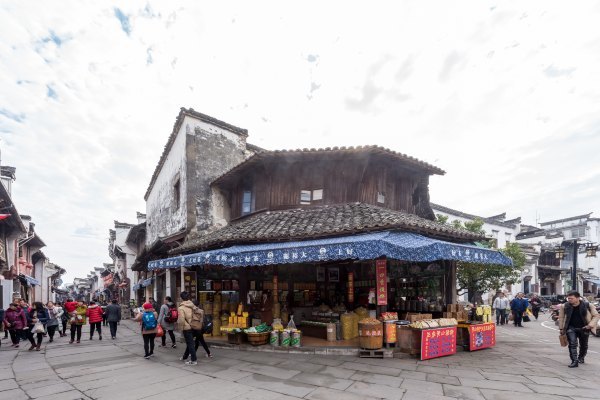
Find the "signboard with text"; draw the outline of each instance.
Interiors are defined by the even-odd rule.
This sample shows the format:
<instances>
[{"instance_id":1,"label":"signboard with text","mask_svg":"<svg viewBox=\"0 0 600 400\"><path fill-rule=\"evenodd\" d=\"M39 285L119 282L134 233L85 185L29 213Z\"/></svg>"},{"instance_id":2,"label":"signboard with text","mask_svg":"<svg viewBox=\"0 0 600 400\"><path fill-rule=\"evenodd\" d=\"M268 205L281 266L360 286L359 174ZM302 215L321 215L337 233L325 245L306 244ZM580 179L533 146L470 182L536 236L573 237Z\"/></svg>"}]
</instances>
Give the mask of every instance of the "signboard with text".
<instances>
[{"instance_id":1,"label":"signboard with text","mask_svg":"<svg viewBox=\"0 0 600 400\"><path fill-rule=\"evenodd\" d=\"M456 352L456 344L457 326L452 327L448 327L422 330L421 335L421 360L430 359L455 354Z\"/></svg>"},{"instance_id":2,"label":"signboard with text","mask_svg":"<svg viewBox=\"0 0 600 400\"><path fill-rule=\"evenodd\" d=\"M354 303L354 276L352 272L349 272L348 275L348 302L350 303Z\"/></svg>"},{"instance_id":3,"label":"signboard with text","mask_svg":"<svg viewBox=\"0 0 600 400\"><path fill-rule=\"evenodd\" d=\"M486 348L494 347L496 339L495 336L495 323L486 323L484 324L470 325L468 329L469 331L469 350L472 351L480 350Z\"/></svg>"},{"instance_id":4,"label":"signboard with text","mask_svg":"<svg viewBox=\"0 0 600 400\"><path fill-rule=\"evenodd\" d=\"M387 286L387 267L386 269L387 261L385 260L376 260L376 287L377 305L388 305Z\"/></svg>"}]
</instances>

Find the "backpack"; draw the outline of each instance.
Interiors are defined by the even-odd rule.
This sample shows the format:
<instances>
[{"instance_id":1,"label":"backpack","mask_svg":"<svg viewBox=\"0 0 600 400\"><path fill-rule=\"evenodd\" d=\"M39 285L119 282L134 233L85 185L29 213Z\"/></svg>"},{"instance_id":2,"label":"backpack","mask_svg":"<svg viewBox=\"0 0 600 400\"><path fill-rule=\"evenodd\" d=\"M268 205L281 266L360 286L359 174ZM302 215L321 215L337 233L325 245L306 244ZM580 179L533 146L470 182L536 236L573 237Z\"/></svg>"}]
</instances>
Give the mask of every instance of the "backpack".
<instances>
[{"instance_id":1,"label":"backpack","mask_svg":"<svg viewBox=\"0 0 600 400\"><path fill-rule=\"evenodd\" d=\"M164 320L168 323L172 323L177 322L178 318L178 310L176 306L171 306L173 307L169 307L168 311L165 316L165 318Z\"/></svg>"},{"instance_id":2,"label":"backpack","mask_svg":"<svg viewBox=\"0 0 600 400\"><path fill-rule=\"evenodd\" d=\"M204 317L203 324L201 331L202 334L207 334L212 333L213 327L213 325L212 318L209 317L205 315Z\"/></svg>"},{"instance_id":3,"label":"backpack","mask_svg":"<svg viewBox=\"0 0 600 400\"><path fill-rule=\"evenodd\" d=\"M154 312L148 311L147 311L143 313L142 320L142 326L143 330L151 330L156 328L157 326L157 320L154 314Z\"/></svg>"},{"instance_id":4,"label":"backpack","mask_svg":"<svg viewBox=\"0 0 600 400\"><path fill-rule=\"evenodd\" d=\"M204 311L198 307L194 307L192 310L192 317L190 323L191 328L194 330L202 330L204 317Z\"/></svg>"}]
</instances>

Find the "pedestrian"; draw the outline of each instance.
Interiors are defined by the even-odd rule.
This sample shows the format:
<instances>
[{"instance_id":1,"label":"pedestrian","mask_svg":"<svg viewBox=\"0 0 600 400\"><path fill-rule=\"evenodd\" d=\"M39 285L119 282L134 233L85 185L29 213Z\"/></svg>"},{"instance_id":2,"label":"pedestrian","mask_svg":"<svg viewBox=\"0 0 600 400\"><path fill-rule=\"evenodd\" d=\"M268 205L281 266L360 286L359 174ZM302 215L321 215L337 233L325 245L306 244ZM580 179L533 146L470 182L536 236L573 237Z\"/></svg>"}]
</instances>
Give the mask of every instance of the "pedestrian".
<instances>
[{"instance_id":1,"label":"pedestrian","mask_svg":"<svg viewBox=\"0 0 600 400\"><path fill-rule=\"evenodd\" d=\"M117 304L117 300L113 299L110 305L107 306L106 311L106 316L110 331L111 335L111 339L116 339L117 327L121 318L121 307Z\"/></svg>"},{"instance_id":2,"label":"pedestrian","mask_svg":"<svg viewBox=\"0 0 600 400\"><path fill-rule=\"evenodd\" d=\"M493 305L496 315L496 325L503 325L507 322L506 319L506 309L508 308L509 302L504 293L503 292L499 292L497 297L494 300Z\"/></svg>"},{"instance_id":3,"label":"pedestrian","mask_svg":"<svg viewBox=\"0 0 600 400\"><path fill-rule=\"evenodd\" d=\"M186 343L186 349L183 355L180 359L189 365L197 365L197 357L195 347L194 333L191 325L192 323L193 314L195 307L192 301L190 301L190 296L188 292L184 291L180 294L182 301L178 309L178 326L182 333ZM186 359L190 356L190 360Z\"/></svg>"},{"instance_id":4,"label":"pedestrian","mask_svg":"<svg viewBox=\"0 0 600 400\"><path fill-rule=\"evenodd\" d=\"M76 307L70 316L71 332L71 339L69 343L72 344L77 338L76 343L80 343L82 331L82 326L86 324L87 307L81 300L76 303Z\"/></svg>"},{"instance_id":5,"label":"pedestrian","mask_svg":"<svg viewBox=\"0 0 600 400\"><path fill-rule=\"evenodd\" d=\"M49 301L47 304L48 317L47 328L49 338L49 342L53 342L54 335L59 326L60 321L64 312L62 308L58 306L54 305L53 301Z\"/></svg>"},{"instance_id":6,"label":"pedestrian","mask_svg":"<svg viewBox=\"0 0 600 400\"><path fill-rule=\"evenodd\" d=\"M174 332L175 324L178 319L178 310L176 304L172 302L172 298L170 296L166 296L164 300L164 304L161 306L158 318L158 322L162 327L165 333L161 338L161 347L166 347L166 336L168 332L170 338L172 343L171 347L176 349L176 340Z\"/></svg>"},{"instance_id":7,"label":"pedestrian","mask_svg":"<svg viewBox=\"0 0 600 400\"><path fill-rule=\"evenodd\" d=\"M102 315L102 324L103 326L107 326L107 318L106 311L107 305L106 301L104 301L101 303Z\"/></svg>"},{"instance_id":8,"label":"pedestrian","mask_svg":"<svg viewBox=\"0 0 600 400\"><path fill-rule=\"evenodd\" d=\"M149 359L153 355L154 347L154 342L158 329L158 315L150 303L146 303L142 305L144 311L137 314L134 320L141 323L141 331L143 338L145 355L144 356L145 359Z\"/></svg>"},{"instance_id":9,"label":"pedestrian","mask_svg":"<svg viewBox=\"0 0 600 400\"><path fill-rule=\"evenodd\" d=\"M27 325L27 318L24 311L18 304L13 302L9 306L5 313L4 324L8 329L12 343L12 346L18 348L20 340L23 338L23 330Z\"/></svg>"},{"instance_id":10,"label":"pedestrian","mask_svg":"<svg viewBox=\"0 0 600 400\"><path fill-rule=\"evenodd\" d=\"M101 326L103 319L103 312L101 306L97 305L95 301L91 301L89 307L87 308L86 315L88 317L90 326L90 336L89 340L93 340L94 331L97 330L100 341L102 338Z\"/></svg>"},{"instance_id":11,"label":"pedestrian","mask_svg":"<svg viewBox=\"0 0 600 400\"><path fill-rule=\"evenodd\" d=\"M204 349L206 353L206 357L209 358L213 358L213 357L207 344L204 338L204 327L203 325L202 329L193 329L194 333L194 337L195 343L194 347L196 351L198 350L200 343ZM199 302L197 300L193 302L196 307L200 308ZM202 310L202 314L204 315L204 310Z\"/></svg>"},{"instance_id":12,"label":"pedestrian","mask_svg":"<svg viewBox=\"0 0 600 400\"><path fill-rule=\"evenodd\" d=\"M48 313L41 302L35 302L28 313L26 314L28 323L27 332L27 337L31 344L29 351L35 350L40 351L46 324L48 321ZM37 337L37 342L35 338L35 337Z\"/></svg>"},{"instance_id":13,"label":"pedestrian","mask_svg":"<svg viewBox=\"0 0 600 400\"><path fill-rule=\"evenodd\" d=\"M567 335L569 353L571 361L569 368L573 368L584 363L588 348L588 341L590 333L596 334L596 329L600 316L594 306L584 299L582 299L580 293L576 291L571 291L567 293L567 302L559 309L559 323L560 335ZM579 341L579 355L577 349L578 343Z\"/></svg>"},{"instance_id":14,"label":"pedestrian","mask_svg":"<svg viewBox=\"0 0 600 400\"><path fill-rule=\"evenodd\" d=\"M66 329L67 323L69 319L69 315L63 304L61 307L63 310L63 312L61 316L61 320L62 330L59 329L60 338L61 337L65 337L66 335Z\"/></svg>"},{"instance_id":15,"label":"pedestrian","mask_svg":"<svg viewBox=\"0 0 600 400\"><path fill-rule=\"evenodd\" d=\"M537 321L538 319L539 313L542 306L542 302L540 298L535 293L531 298L530 302L533 315L534 316Z\"/></svg>"},{"instance_id":16,"label":"pedestrian","mask_svg":"<svg viewBox=\"0 0 600 400\"><path fill-rule=\"evenodd\" d=\"M516 297L512 300L511 304L511 308L513 315L513 322L516 327L522 327L522 323L523 313L525 313L528 307L528 300L524 297L524 293L519 292Z\"/></svg>"},{"instance_id":17,"label":"pedestrian","mask_svg":"<svg viewBox=\"0 0 600 400\"><path fill-rule=\"evenodd\" d=\"M158 304L154 298L153 297L149 297L149 301L148 301L152 306L154 310L158 310Z\"/></svg>"}]
</instances>

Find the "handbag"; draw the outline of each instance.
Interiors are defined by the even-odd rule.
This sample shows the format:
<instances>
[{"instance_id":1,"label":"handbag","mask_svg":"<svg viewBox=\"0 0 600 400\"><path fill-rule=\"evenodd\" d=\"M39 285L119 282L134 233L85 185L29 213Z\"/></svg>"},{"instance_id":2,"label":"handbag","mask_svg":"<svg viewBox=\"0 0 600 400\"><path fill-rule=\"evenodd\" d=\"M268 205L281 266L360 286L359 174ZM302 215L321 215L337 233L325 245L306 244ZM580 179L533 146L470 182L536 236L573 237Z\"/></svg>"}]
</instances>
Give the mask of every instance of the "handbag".
<instances>
[{"instance_id":1,"label":"handbag","mask_svg":"<svg viewBox=\"0 0 600 400\"><path fill-rule=\"evenodd\" d=\"M45 329L43 324L39 321L35 323L32 329L32 333L45 333Z\"/></svg>"},{"instance_id":2,"label":"handbag","mask_svg":"<svg viewBox=\"0 0 600 400\"><path fill-rule=\"evenodd\" d=\"M561 347L566 347L568 344L568 342L566 334L563 334L559 335L559 340Z\"/></svg>"},{"instance_id":3,"label":"handbag","mask_svg":"<svg viewBox=\"0 0 600 400\"><path fill-rule=\"evenodd\" d=\"M522 316L522 321L525 322L529 322L531 321L529 316L528 316L527 312L524 312Z\"/></svg>"},{"instance_id":4,"label":"handbag","mask_svg":"<svg viewBox=\"0 0 600 400\"><path fill-rule=\"evenodd\" d=\"M161 325L159 323L157 326L157 330L156 337L159 338L164 336L164 331Z\"/></svg>"}]
</instances>

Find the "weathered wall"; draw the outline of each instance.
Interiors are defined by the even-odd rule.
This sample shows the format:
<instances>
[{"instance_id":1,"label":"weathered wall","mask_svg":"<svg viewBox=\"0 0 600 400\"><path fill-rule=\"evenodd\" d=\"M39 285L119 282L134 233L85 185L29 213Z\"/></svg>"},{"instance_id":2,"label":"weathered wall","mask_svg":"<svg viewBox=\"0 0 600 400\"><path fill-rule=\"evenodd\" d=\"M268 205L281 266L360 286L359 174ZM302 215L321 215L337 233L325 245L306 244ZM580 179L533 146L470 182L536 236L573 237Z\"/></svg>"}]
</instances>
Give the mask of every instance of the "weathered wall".
<instances>
[{"instance_id":1,"label":"weathered wall","mask_svg":"<svg viewBox=\"0 0 600 400\"><path fill-rule=\"evenodd\" d=\"M235 133L223 128L186 116L183 126L186 126L187 140L186 152L187 156L187 213L188 223L192 231L202 232L216 226L222 226L226 223L228 206L219 192L213 193L210 186L212 181L243 161L254 153L246 149L246 136Z\"/></svg>"},{"instance_id":2,"label":"weathered wall","mask_svg":"<svg viewBox=\"0 0 600 400\"><path fill-rule=\"evenodd\" d=\"M185 159L186 149L186 132L189 132L190 127L184 122L181 127L170 151L147 198L146 204L147 224L146 245L150 246L160 237L168 237L181 231L187 229L187 206L185 201L186 185L186 175L187 173ZM180 180L181 200L179 207L175 207L174 202L174 191L173 187L178 176Z\"/></svg>"}]
</instances>

